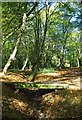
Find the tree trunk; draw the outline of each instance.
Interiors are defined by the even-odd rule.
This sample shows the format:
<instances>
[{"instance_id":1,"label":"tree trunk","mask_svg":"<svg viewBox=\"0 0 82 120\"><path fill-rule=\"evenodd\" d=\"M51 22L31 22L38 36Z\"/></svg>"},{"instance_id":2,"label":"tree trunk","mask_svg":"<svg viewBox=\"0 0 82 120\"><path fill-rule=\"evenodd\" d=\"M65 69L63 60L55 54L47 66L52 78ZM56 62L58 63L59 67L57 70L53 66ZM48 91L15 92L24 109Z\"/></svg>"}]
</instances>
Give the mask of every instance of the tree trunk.
<instances>
[{"instance_id":1,"label":"tree trunk","mask_svg":"<svg viewBox=\"0 0 82 120\"><path fill-rule=\"evenodd\" d=\"M39 10L36 12L35 13L35 19L36 17L35 26L37 27L34 27L35 37L35 46L34 53L35 55L33 59L32 70L32 71L36 71L34 70L38 71L43 65L45 60L44 61L45 57L44 55L45 51L45 42L47 30L48 24L48 20L49 20L48 16L49 8L47 4L45 2L46 9L45 13L46 15L46 19L44 25L44 30L41 29L43 29L41 25L41 17L39 13L40 13Z\"/></svg>"},{"instance_id":2,"label":"tree trunk","mask_svg":"<svg viewBox=\"0 0 82 120\"><path fill-rule=\"evenodd\" d=\"M28 54L26 58L26 59L22 68L22 70L24 70L27 64L28 60Z\"/></svg>"},{"instance_id":3,"label":"tree trunk","mask_svg":"<svg viewBox=\"0 0 82 120\"><path fill-rule=\"evenodd\" d=\"M36 2L31 10L27 13L27 2L25 2L24 5L24 12L22 20L22 25L20 27L20 32L18 36L18 37L15 48L14 49L7 62L3 70L4 75L7 71L7 70L11 64L15 59L16 54L18 50L19 44L20 46L21 38L25 30L26 24L26 20L27 18L33 11L38 4L37 2Z\"/></svg>"},{"instance_id":4,"label":"tree trunk","mask_svg":"<svg viewBox=\"0 0 82 120\"><path fill-rule=\"evenodd\" d=\"M79 60L79 58L77 58L77 67L80 67Z\"/></svg>"},{"instance_id":5,"label":"tree trunk","mask_svg":"<svg viewBox=\"0 0 82 120\"><path fill-rule=\"evenodd\" d=\"M7 62L3 70L3 73L6 73L8 68L15 59L16 54L21 40L19 37L16 43L16 45L11 55L10 56L10 57Z\"/></svg>"},{"instance_id":6,"label":"tree trunk","mask_svg":"<svg viewBox=\"0 0 82 120\"><path fill-rule=\"evenodd\" d=\"M44 28L44 32L42 41L41 48L41 58L45 59L44 56L45 44L46 35L48 27L49 18L48 14L49 12L49 8L47 4L46 5L46 18Z\"/></svg>"},{"instance_id":7,"label":"tree trunk","mask_svg":"<svg viewBox=\"0 0 82 120\"><path fill-rule=\"evenodd\" d=\"M40 18L39 9L36 13L35 11L35 18L36 18L34 30L35 34L35 44L34 53L35 55L33 59L32 70L33 71L38 70L39 69L40 61L40 41L41 43L40 38Z\"/></svg>"},{"instance_id":8,"label":"tree trunk","mask_svg":"<svg viewBox=\"0 0 82 120\"><path fill-rule=\"evenodd\" d=\"M23 15L22 24L20 28L20 32L18 36L18 37L15 48L14 49L7 62L3 70L4 75L7 71L7 70L11 64L15 59L16 54L18 50L19 44L20 46L21 38L25 29L26 21L27 15L26 17L26 12L27 10L25 8L25 13ZM25 4L25 7L27 7L27 4Z\"/></svg>"},{"instance_id":9,"label":"tree trunk","mask_svg":"<svg viewBox=\"0 0 82 120\"><path fill-rule=\"evenodd\" d=\"M60 58L60 68L64 68L65 67L64 64L63 58Z\"/></svg>"}]
</instances>

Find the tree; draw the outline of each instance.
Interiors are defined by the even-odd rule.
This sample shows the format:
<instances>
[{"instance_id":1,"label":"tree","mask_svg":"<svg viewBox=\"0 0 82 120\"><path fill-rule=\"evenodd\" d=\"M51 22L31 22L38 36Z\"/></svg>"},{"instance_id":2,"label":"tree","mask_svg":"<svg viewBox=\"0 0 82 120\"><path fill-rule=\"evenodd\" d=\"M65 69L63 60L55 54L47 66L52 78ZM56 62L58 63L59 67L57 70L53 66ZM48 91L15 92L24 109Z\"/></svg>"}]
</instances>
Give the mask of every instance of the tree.
<instances>
[{"instance_id":1,"label":"tree","mask_svg":"<svg viewBox=\"0 0 82 120\"><path fill-rule=\"evenodd\" d=\"M78 58L80 58L81 48L80 50L81 45L79 41L81 32L80 30L80 22L73 22L73 20L71 20L76 18L81 15L79 3L67 3L69 2L63 3L51 3L47 2L37 3L26 3L18 2L13 4L9 3L3 3L3 9L2 14L3 12L3 19L2 17L3 23L3 51L3 59L3 67L4 67L3 71L5 74L8 68L25 69L26 66L32 68L33 72L41 69L42 68L47 67L45 68L52 67L59 67L63 68L68 66L73 67L79 66L81 60ZM26 9L26 13L25 10L25 4L27 4ZM79 8L76 10L77 6ZM24 19L25 15L27 17ZM76 28L79 28L79 29L76 30Z\"/></svg>"},{"instance_id":2,"label":"tree","mask_svg":"<svg viewBox=\"0 0 82 120\"><path fill-rule=\"evenodd\" d=\"M26 20L27 18L33 11L38 4L39 3L35 3L35 4L31 10L27 13L27 3L28 2L24 3L24 11L22 19L22 23L19 29L19 33L15 47L7 62L3 70L3 73L6 73L8 68L15 59L16 54L21 41L21 37L22 37L25 31Z\"/></svg>"}]
</instances>

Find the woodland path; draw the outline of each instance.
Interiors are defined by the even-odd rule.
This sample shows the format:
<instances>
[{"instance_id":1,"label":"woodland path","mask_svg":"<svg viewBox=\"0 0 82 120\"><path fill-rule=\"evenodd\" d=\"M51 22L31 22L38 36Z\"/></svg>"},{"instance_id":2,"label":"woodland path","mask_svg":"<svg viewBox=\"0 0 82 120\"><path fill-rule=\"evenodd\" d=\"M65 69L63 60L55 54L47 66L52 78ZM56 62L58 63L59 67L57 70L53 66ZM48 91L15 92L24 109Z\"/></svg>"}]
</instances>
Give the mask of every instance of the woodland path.
<instances>
[{"instance_id":1,"label":"woodland path","mask_svg":"<svg viewBox=\"0 0 82 120\"><path fill-rule=\"evenodd\" d=\"M66 69L59 69L57 70L53 73L47 73L37 74L34 80L34 82L46 83L53 84L55 83L68 84L70 89L78 89L79 91L80 87L82 75L82 72L80 68L68 68ZM0 81L5 82L30 82L28 79L28 71L26 70L24 71L18 72L16 73L8 72L7 75L3 76L0 76Z\"/></svg>"}]
</instances>

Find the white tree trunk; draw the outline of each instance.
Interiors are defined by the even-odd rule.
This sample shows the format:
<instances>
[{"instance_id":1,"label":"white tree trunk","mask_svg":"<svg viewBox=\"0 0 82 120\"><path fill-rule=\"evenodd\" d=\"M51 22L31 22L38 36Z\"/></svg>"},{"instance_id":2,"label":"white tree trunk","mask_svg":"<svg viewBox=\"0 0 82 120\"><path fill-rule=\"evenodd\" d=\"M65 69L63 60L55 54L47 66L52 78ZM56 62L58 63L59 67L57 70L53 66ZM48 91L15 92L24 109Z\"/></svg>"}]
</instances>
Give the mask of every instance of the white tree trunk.
<instances>
[{"instance_id":1,"label":"white tree trunk","mask_svg":"<svg viewBox=\"0 0 82 120\"><path fill-rule=\"evenodd\" d=\"M21 27L20 28L20 33L17 40L16 45L14 49L7 62L3 70L4 75L7 71L7 70L11 64L15 59L16 54L18 50L18 48L20 44L22 35L22 31L26 30L25 29L26 21L26 17L27 19L26 13L24 13Z\"/></svg>"},{"instance_id":2,"label":"white tree trunk","mask_svg":"<svg viewBox=\"0 0 82 120\"><path fill-rule=\"evenodd\" d=\"M14 49L7 62L3 70L3 73L6 73L8 68L11 64L11 62L15 60L15 57L18 50L19 45L21 41L21 36L22 38L23 33L25 30L26 24L26 20L27 18L32 12L38 4L39 3L35 3L35 4L32 9L28 12L28 15L27 12L27 3L26 1L24 8L25 11L24 12L22 20L22 24L20 28L20 32L18 36L18 37L15 48Z\"/></svg>"},{"instance_id":3,"label":"white tree trunk","mask_svg":"<svg viewBox=\"0 0 82 120\"><path fill-rule=\"evenodd\" d=\"M23 70L24 70L27 64L28 60L28 56L27 56L23 66L22 69Z\"/></svg>"}]
</instances>

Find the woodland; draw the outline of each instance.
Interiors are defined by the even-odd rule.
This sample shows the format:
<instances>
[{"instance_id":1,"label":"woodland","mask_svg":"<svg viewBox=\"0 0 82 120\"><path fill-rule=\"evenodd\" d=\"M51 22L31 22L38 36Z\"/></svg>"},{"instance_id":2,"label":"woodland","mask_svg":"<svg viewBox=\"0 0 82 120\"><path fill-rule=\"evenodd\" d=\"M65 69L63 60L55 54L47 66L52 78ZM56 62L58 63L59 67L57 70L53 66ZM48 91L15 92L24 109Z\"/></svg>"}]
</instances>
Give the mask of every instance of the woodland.
<instances>
[{"instance_id":1,"label":"woodland","mask_svg":"<svg viewBox=\"0 0 82 120\"><path fill-rule=\"evenodd\" d=\"M2 24L2 41L0 46L2 49L0 55L2 60L2 64L0 65L2 69L0 73L0 82L2 82L2 116L3 120L7 118L11 120L12 119L22 120L23 118L27 120L32 119L40 120L43 119L51 119L55 120L56 119L67 119L67 118L80 120L82 117L82 94L81 90L82 86L82 11L82 2L2 2L0 5L0 9L2 12L2 16L1 20Z\"/></svg>"}]
</instances>

